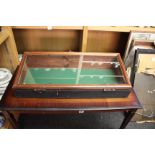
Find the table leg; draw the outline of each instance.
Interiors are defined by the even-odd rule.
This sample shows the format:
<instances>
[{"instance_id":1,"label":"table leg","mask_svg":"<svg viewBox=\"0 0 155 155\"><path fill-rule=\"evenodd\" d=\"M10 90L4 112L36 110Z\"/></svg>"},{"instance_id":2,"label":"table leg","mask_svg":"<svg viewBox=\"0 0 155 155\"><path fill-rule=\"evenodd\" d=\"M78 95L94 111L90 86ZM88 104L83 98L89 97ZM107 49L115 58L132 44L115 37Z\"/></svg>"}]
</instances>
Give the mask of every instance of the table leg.
<instances>
[{"instance_id":1,"label":"table leg","mask_svg":"<svg viewBox=\"0 0 155 155\"><path fill-rule=\"evenodd\" d=\"M5 117L7 118L5 119L8 119L11 124L15 130L16 129L18 128L18 124L16 119L15 118L13 114L8 111L5 111L3 112Z\"/></svg>"},{"instance_id":2,"label":"table leg","mask_svg":"<svg viewBox=\"0 0 155 155\"><path fill-rule=\"evenodd\" d=\"M135 110L130 110L124 115L126 115L120 127L120 129L124 129L130 121L134 115L137 109L133 109Z\"/></svg>"}]
</instances>

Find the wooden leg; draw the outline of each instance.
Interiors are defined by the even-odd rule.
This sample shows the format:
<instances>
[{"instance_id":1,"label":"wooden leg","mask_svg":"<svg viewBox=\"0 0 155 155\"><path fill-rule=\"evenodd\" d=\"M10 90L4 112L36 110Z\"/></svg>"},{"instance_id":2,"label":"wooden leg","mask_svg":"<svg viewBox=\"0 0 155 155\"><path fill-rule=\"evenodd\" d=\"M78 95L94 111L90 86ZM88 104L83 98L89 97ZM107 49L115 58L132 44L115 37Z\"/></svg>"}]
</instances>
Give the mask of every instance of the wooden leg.
<instances>
[{"instance_id":1,"label":"wooden leg","mask_svg":"<svg viewBox=\"0 0 155 155\"><path fill-rule=\"evenodd\" d=\"M13 114L8 111L5 111L3 112L5 117L7 118L5 119L8 119L11 124L15 130L16 129L18 128L18 124L16 119L15 118Z\"/></svg>"},{"instance_id":2,"label":"wooden leg","mask_svg":"<svg viewBox=\"0 0 155 155\"><path fill-rule=\"evenodd\" d=\"M124 111L123 113L125 118L126 117L128 113L128 111Z\"/></svg>"},{"instance_id":3,"label":"wooden leg","mask_svg":"<svg viewBox=\"0 0 155 155\"><path fill-rule=\"evenodd\" d=\"M134 115L137 109L135 110L130 110L127 112L125 117L120 127L120 129L124 129L130 121Z\"/></svg>"}]
</instances>

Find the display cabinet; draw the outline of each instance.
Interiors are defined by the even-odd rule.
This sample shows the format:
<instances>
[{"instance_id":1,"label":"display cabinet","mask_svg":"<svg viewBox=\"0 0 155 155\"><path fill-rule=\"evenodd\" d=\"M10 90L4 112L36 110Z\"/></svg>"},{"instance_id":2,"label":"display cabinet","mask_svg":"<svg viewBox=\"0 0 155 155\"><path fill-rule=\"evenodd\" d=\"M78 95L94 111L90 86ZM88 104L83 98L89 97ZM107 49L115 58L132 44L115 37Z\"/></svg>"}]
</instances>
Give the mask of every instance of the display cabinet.
<instances>
[{"instance_id":1,"label":"display cabinet","mask_svg":"<svg viewBox=\"0 0 155 155\"><path fill-rule=\"evenodd\" d=\"M36 97L59 98L90 98L115 97L127 97L130 92L131 86L126 74L126 72L119 53L89 53L67 52L25 52L22 61L20 65L13 85L14 93L15 97Z\"/></svg>"}]
</instances>

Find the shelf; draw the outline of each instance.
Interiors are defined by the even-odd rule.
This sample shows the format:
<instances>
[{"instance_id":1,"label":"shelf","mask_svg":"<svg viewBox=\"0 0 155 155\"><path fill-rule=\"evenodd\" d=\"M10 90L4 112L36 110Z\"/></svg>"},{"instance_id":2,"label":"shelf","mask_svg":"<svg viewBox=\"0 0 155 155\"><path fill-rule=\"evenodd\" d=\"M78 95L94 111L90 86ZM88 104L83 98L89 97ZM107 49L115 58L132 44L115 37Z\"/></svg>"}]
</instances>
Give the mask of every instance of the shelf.
<instances>
[{"instance_id":1,"label":"shelf","mask_svg":"<svg viewBox=\"0 0 155 155\"><path fill-rule=\"evenodd\" d=\"M106 31L121 32L139 31L144 31L149 32L147 31L154 32L155 32L155 28L149 27L144 27L128 26L88 26L88 30L101 31ZM48 30L48 27L50 31L50 27L46 26L14 26L11 28L16 29L41 29ZM83 30L83 26L52 26L52 29L57 29L72 30Z\"/></svg>"},{"instance_id":2,"label":"shelf","mask_svg":"<svg viewBox=\"0 0 155 155\"><path fill-rule=\"evenodd\" d=\"M51 29L50 28L50 26L12 26L13 29L38 29L49 30L56 29L69 30L83 30L83 26L52 26Z\"/></svg>"},{"instance_id":3,"label":"shelf","mask_svg":"<svg viewBox=\"0 0 155 155\"><path fill-rule=\"evenodd\" d=\"M124 32L137 31L144 32L142 31L147 32L155 32L155 28L149 27L138 27L134 26L136 27L132 26L88 26L88 30L101 31L107 31L120 32Z\"/></svg>"},{"instance_id":4,"label":"shelf","mask_svg":"<svg viewBox=\"0 0 155 155\"><path fill-rule=\"evenodd\" d=\"M142 31L147 32L155 32L155 28L151 27L140 27L136 26L138 27L134 26L88 26L88 30L101 31L106 31L121 32L139 31L142 32ZM52 29L57 29L72 30L83 30L83 26L52 26ZM47 29L48 31L48 26L14 26L11 28L16 29L45 29L45 30Z\"/></svg>"}]
</instances>

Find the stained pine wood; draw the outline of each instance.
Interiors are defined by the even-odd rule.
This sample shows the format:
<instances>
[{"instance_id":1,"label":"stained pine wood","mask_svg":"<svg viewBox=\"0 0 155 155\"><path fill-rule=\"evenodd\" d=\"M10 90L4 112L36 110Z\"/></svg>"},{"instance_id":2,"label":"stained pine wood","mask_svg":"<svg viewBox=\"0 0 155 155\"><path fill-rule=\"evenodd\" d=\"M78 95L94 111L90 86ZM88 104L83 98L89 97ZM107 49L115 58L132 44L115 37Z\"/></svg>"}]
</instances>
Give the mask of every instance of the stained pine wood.
<instances>
[{"instance_id":1,"label":"stained pine wood","mask_svg":"<svg viewBox=\"0 0 155 155\"><path fill-rule=\"evenodd\" d=\"M14 35L13 35L11 27L9 27L5 26L5 27L0 28L3 29L1 30L8 33L9 35L5 42L7 50L7 51L9 54L9 59L11 62L13 70L15 70L17 66L19 63L18 56L18 52L16 46L15 40L14 39Z\"/></svg>"},{"instance_id":2,"label":"stained pine wood","mask_svg":"<svg viewBox=\"0 0 155 155\"><path fill-rule=\"evenodd\" d=\"M88 27L86 26L85 25L83 29L82 42L82 46L81 50L82 52L86 52L87 47L88 33Z\"/></svg>"},{"instance_id":3,"label":"stained pine wood","mask_svg":"<svg viewBox=\"0 0 155 155\"><path fill-rule=\"evenodd\" d=\"M0 45L0 67L2 68L6 68L10 70L12 72L14 72L14 69L12 64L14 63L12 62L13 60L10 56L5 44L6 43L4 43Z\"/></svg>"},{"instance_id":4,"label":"stained pine wood","mask_svg":"<svg viewBox=\"0 0 155 155\"><path fill-rule=\"evenodd\" d=\"M8 38L9 34L6 32L0 32L0 45Z\"/></svg>"}]
</instances>

